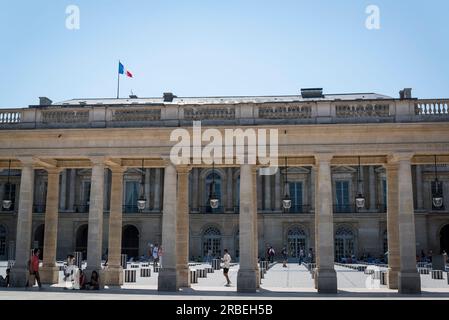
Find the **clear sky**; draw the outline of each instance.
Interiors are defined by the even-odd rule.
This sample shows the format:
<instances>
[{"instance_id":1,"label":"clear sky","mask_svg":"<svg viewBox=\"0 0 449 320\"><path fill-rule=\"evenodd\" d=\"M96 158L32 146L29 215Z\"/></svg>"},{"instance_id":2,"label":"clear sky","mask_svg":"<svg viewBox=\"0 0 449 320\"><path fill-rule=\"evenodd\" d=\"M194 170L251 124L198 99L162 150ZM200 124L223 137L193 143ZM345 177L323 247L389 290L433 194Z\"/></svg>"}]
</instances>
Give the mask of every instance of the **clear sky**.
<instances>
[{"instance_id":1,"label":"clear sky","mask_svg":"<svg viewBox=\"0 0 449 320\"><path fill-rule=\"evenodd\" d=\"M77 98L112 97L116 95L118 59L135 75L134 79L121 78L121 96L128 96L131 90L140 97L160 96L169 90L179 96L258 95L299 94L301 87L323 87L325 93L376 92L398 97L398 91L405 87L413 87L413 96L423 98L449 98L449 1L445 0L340 0L293 1L235 0L218 1L124 0L16 0L12 1L0 0L0 69L0 107L22 107L38 103L38 96L47 96L55 101ZM380 10L380 30L369 30L364 26L368 15L365 11L368 5L377 5ZM66 29L67 5L77 5L80 10L80 30Z\"/></svg>"}]
</instances>

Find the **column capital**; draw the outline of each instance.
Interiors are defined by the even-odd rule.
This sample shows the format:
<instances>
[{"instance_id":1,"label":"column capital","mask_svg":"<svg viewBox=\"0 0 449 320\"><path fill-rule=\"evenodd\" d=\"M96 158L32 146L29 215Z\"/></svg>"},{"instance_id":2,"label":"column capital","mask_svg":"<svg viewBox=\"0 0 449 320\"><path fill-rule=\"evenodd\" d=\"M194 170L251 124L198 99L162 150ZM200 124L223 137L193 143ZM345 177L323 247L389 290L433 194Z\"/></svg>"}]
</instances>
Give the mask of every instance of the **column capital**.
<instances>
[{"instance_id":1,"label":"column capital","mask_svg":"<svg viewBox=\"0 0 449 320\"><path fill-rule=\"evenodd\" d=\"M89 156L89 160L90 160L93 166L98 166L100 165L105 166L106 158L105 156Z\"/></svg>"},{"instance_id":2,"label":"column capital","mask_svg":"<svg viewBox=\"0 0 449 320\"><path fill-rule=\"evenodd\" d=\"M334 154L332 153L317 153L314 155L315 161L315 165L317 165L319 163L330 163L332 160L334 156Z\"/></svg>"},{"instance_id":3,"label":"column capital","mask_svg":"<svg viewBox=\"0 0 449 320\"><path fill-rule=\"evenodd\" d=\"M389 154L387 158L387 163L395 163L403 161L406 161L411 162L412 158L413 158L414 154L413 152L394 152L396 153Z\"/></svg>"},{"instance_id":4,"label":"column capital","mask_svg":"<svg viewBox=\"0 0 449 320\"><path fill-rule=\"evenodd\" d=\"M49 174L59 174L65 169L60 167L56 167L54 168L48 168L46 169L47 173L47 174L51 175Z\"/></svg>"},{"instance_id":5,"label":"column capital","mask_svg":"<svg viewBox=\"0 0 449 320\"><path fill-rule=\"evenodd\" d=\"M190 170L191 172L192 167L187 165L177 165L176 168L178 174L189 174Z\"/></svg>"},{"instance_id":6,"label":"column capital","mask_svg":"<svg viewBox=\"0 0 449 320\"><path fill-rule=\"evenodd\" d=\"M112 174L123 174L126 170L126 168L121 166L109 166L107 167L111 170Z\"/></svg>"},{"instance_id":7,"label":"column capital","mask_svg":"<svg viewBox=\"0 0 449 320\"><path fill-rule=\"evenodd\" d=\"M25 167L32 167L36 166L36 158L32 156L19 156L18 159L24 168Z\"/></svg>"}]
</instances>

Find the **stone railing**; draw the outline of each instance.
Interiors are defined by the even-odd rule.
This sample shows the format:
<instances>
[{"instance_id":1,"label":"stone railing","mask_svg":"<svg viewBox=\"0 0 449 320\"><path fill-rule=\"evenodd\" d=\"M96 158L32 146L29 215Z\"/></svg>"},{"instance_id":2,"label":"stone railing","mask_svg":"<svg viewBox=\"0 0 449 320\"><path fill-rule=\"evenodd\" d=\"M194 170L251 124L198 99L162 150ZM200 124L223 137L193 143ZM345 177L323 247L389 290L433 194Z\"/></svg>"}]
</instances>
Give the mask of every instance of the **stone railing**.
<instances>
[{"instance_id":1,"label":"stone railing","mask_svg":"<svg viewBox=\"0 0 449 320\"><path fill-rule=\"evenodd\" d=\"M201 105L151 104L139 105L107 105L63 106L53 105L49 107L34 107L18 109L0 109L0 129L68 128L140 127L167 127L190 126L192 121L202 120L205 126L210 125L236 125L240 126L253 125L312 124L361 123L398 122L418 122L449 121L449 99L420 100L414 99L401 100L389 99L391 100L341 101L330 101L267 103L256 103Z\"/></svg>"},{"instance_id":2,"label":"stone railing","mask_svg":"<svg viewBox=\"0 0 449 320\"><path fill-rule=\"evenodd\" d=\"M415 103L415 115L431 115L435 116L444 115L449 115L449 100L420 100Z\"/></svg>"},{"instance_id":3,"label":"stone railing","mask_svg":"<svg viewBox=\"0 0 449 320\"><path fill-rule=\"evenodd\" d=\"M390 117L390 108L389 104L385 104L357 103L359 104L337 105L335 108L337 118L352 118L373 117Z\"/></svg>"},{"instance_id":4,"label":"stone railing","mask_svg":"<svg viewBox=\"0 0 449 320\"><path fill-rule=\"evenodd\" d=\"M127 110L116 109L112 111L112 121L131 122L135 122L156 121L161 119L161 109L139 109L135 109Z\"/></svg>"},{"instance_id":5,"label":"stone railing","mask_svg":"<svg viewBox=\"0 0 449 320\"><path fill-rule=\"evenodd\" d=\"M187 107L183 108L184 114L184 120L235 120L235 107L220 107L202 106L200 107Z\"/></svg>"},{"instance_id":6,"label":"stone railing","mask_svg":"<svg viewBox=\"0 0 449 320\"><path fill-rule=\"evenodd\" d=\"M283 105L281 106L265 106L259 107L259 118L262 119L310 119L312 116L312 107L308 105Z\"/></svg>"},{"instance_id":7,"label":"stone railing","mask_svg":"<svg viewBox=\"0 0 449 320\"><path fill-rule=\"evenodd\" d=\"M0 110L0 124L9 124L20 123L22 118L22 112L20 111L16 111Z\"/></svg>"},{"instance_id":8,"label":"stone railing","mask_svg":"<svg viewBox=\"0 0 449 320\"><path fill-rule=\"evenodd\" d=\"M89 110L43 110L42 113L42 123L47 124L54 124L63 123L61 124L70 123L85 123L89 121Z\"/></svg>"}]
</instances>

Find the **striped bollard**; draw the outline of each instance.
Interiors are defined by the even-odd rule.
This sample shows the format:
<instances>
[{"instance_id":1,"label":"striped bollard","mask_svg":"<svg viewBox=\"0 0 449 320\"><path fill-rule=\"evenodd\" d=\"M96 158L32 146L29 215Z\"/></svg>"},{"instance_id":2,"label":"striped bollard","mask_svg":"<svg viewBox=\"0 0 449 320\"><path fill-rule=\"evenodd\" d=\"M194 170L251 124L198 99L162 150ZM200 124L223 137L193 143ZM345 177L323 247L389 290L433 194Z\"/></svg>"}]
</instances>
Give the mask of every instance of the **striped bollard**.
<instances>
[{"instance_id":1,"label":"striped bollard","mask_svg":"<svg viewBox=\"0 0 449 320\"><path fill-rule=\"evenodd\" d=\"M190 270L190 282L193 283L198 283L198 275L196 271L197 270Z\"/></svg>"},{"instance_id":2,"label":"striped bollard","mask_svg":"<svg viewBox=\"0 0 449 320\"><path fill-rule=\"evenodd\" d=\"M129 283L135 283L136 281L136 270L124 270L125 274L125 277L124 282Z\"/></svg>"},{"instance_id":3,"label":"striped bollard","mask_svg":"<svg viewBox=\"0 0 449 320\"><path fill-rule=\"evenodd\" d=\"M443 280L443 271L441 270L432 270L431 274L431 278L437 280Z\"/></svg>"},{"instance_id":4,"label":"striped bollard","mask_svg":"<svg viewBox=\"0 0 449 320\"><path fill-rule=\"evenodd\" d=\"M151 277L151 269L149 268L141 268L140 271L140 276L143 277Z\"/></svg>"}]
</instances>

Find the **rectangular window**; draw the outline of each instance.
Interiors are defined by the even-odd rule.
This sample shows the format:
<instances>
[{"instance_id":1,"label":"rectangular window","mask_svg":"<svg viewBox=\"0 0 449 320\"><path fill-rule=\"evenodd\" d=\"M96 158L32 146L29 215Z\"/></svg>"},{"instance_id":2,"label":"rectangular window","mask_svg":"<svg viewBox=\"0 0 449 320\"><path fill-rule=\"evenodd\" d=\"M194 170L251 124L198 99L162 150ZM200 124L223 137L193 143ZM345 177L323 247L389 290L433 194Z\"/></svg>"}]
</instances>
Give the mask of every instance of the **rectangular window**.
<instances>
[{"instance_id":1,"label":"rectangular window","mask_svg":"<svg viewBox=\"0 0 449 320\"><path fill-rule=\"evenodd\" d=\"M289 189L290 195L292 202L292 206L290 210L290 212L297 213L301 213L303 212L302 207L303 201L302 196L302 182L290 182L289 185Z\"/></svg>"},{"instance_id":2,"label":"rectangular window","mask_svg":"<svg viewBox=\"0 0 449 320\"><path fill-rule=\"evenodd\" d=\"M139 191L140 183L136 181L128 181L126 182L125 195L125 212L128 213L138 213L137 202L139 195Z\"/></svg>"},{"instance_id":3,"label":"rectangular window","mask_svg":"<svg viewBox=\"0 0 449 320\"><path fill-rule=\"evenodd\" d=\"M336 212L339 213L347 212L351 212L349 197L349 181L336 181Z\"/></svg>"}]
</instances>

